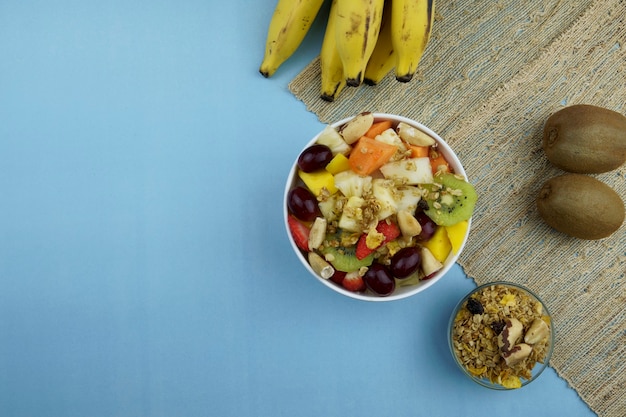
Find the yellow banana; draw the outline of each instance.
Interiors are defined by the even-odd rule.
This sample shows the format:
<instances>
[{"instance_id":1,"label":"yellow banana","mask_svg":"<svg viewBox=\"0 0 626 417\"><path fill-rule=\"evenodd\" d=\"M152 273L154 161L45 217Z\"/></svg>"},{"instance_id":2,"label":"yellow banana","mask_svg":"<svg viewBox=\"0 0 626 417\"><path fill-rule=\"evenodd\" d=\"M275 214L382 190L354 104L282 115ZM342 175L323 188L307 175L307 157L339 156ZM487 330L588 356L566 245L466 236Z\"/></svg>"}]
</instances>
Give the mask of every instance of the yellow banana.
<instances>
[{"instance_id":1,"label":"yellow banana","mask_svg":"<svg viewBox=\"0 0 626 417\"><path fill-rule=\"evenodd\" d=\"M391 40L391 0L386 0L384 8L380 31L374 50L367 64L364 76L364 83L368 85L376 85L394 68L396 58Z\"/></svg>"},{"instance_id":2,"label":"yellow banana","mask_svg":"<svg viewBox=\"0 0 626 417\"><path fill-rule=\"evenodd\" d=\"M310 28L325 0L278 0L269 27L266 42L265 54L262 62L259 71L264 77L271 77L282 64L296 51Z\"/></svg>"},{"instance_id":3,"label":"yellow banana","mask_svg":"<svg viewBox=\"0 0 626 417\"><path fill-rule=\"evenodd\" d=\"M393 47L396 53L396 60L395 71L396 79L401 82L409 82L414 75L430 38L434 16L435 0L392 0L392 26L391 35Z\"/></svg>"},{"instance_id":4,"label":"yellow banana","mask_svg":"<svg viewBox=\"0 0 626 417\"><path fill-rule=\"evenodd\" d=\"M355 87L362 83L366 66L375 46L379 34L383 11L384 0L337 0L336 22L335 26L336 34L337 49L342 61L347 85Z\"/></svg>"},{"instance_id":5,"label":"yellow banana","mask_svg":"<svg viewBox=\"0 0 626 417\"><path fill-rule=\"evenodd\" d=\"M333 0L330 7L329 15L320 53L321 85L320 97L326 101L332 102L340 93L346 85L342 62L336 48L335 26L336 18L336 4L337 0Z\"/></svg>"}]
</instances>

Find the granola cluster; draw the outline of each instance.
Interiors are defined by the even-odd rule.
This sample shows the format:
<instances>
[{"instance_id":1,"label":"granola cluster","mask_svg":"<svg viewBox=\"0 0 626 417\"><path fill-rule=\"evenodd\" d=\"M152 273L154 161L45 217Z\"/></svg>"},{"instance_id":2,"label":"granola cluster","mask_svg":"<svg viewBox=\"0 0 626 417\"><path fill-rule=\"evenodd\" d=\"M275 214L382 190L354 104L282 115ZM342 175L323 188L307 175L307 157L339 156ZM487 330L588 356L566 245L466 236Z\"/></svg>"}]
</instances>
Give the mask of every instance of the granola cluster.
<instances>
[{"instance_id":1,"label":"granola cluster","mask_svg":"<svg viewBox=\"0 0 626 417\"><path fill-rule=\"evenodd\" d=\"M540 301L525 291L513 286L498 284L485 287L474 293L460 309L454 319L452 331L452 347L459 361L470 374L508 388L519 388L522 384L522 379L528 380L532 378L532 370L537 363L544 363L550 346L551 322Z\"/></svg>"}]
</instances>

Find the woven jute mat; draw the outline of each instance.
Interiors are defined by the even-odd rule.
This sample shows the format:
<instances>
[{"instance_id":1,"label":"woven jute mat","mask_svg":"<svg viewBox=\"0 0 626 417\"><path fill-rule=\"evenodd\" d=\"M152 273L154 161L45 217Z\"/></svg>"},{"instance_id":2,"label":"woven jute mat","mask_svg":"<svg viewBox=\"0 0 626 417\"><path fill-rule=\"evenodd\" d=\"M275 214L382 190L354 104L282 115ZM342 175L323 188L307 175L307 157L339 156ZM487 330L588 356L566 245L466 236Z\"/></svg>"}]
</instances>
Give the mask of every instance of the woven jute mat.
<instances>
[{"instance_id":1,"label":"woven jute mat","mask_svg":"<svg viewBox=\"0 0 626 417\"><path fill-rule=\"evenodd\" d=\"M440 134L455 150L480 194L468 242L458 262L478 285L499 279L526 285L546 301L552 314L556 331L556 342L551 364L598 416L626 416L626 250L626 224L608 238L597 241L578 240L552 230L540 220L534 203L543 181L562 173L548 162L541 148L542 128L549 115L565 106L580 103L593 104L626 113L626 0L582 0L574 2L551 0L528 2L502 0L496 1L439 1L433 34L416 79L407 84L397 83L391 74L376 87L347 88L334 103L326 103L319 98L319 61L314 59L289 85L290 91L324 122L329 123L365 110L399 114L422 122ZM626 201L626 165L618 169L595 177L609 185Z\"/></svg>"}]
</instances>

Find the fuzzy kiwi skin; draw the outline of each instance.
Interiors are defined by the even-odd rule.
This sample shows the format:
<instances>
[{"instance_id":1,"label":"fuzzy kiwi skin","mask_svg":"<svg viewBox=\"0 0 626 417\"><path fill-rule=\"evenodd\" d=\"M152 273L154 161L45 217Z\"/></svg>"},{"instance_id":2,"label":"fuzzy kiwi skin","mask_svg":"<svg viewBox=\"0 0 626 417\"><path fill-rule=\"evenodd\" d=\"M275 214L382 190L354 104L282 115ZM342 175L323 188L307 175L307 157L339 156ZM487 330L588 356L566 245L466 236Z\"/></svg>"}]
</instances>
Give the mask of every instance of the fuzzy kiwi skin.
<instances>
[{"instance_id":1,"label":"fuzzy kiwi skin","mask_svg":"<svg viewBox=\"0 0 626 417\"><path fill-rule=\"evenodd\" d=\"M545 123L543 133L542 146L549 161L558 168L568 172L588 174L608 172L621 166L626 160L626 116L611 110L591 105L579 104L563 108L550 116Z\"/></svg>"},{"instance_id":2,"label":"fuzzy kiwi skin","mask_svg":"<svg viewBox=\"0 0 626 417\"><path fill-rule=\"evenodd\" d=\"M570 173L552 178L545 182L539 193L537 200L538 211L542 219L550 226L558 231L577 238L591 240L601 239L609 236L619 229L624 221L625 215L624 203L618 194L610 187L604 183L590 176Z\"/></svg>"}]
</instances>

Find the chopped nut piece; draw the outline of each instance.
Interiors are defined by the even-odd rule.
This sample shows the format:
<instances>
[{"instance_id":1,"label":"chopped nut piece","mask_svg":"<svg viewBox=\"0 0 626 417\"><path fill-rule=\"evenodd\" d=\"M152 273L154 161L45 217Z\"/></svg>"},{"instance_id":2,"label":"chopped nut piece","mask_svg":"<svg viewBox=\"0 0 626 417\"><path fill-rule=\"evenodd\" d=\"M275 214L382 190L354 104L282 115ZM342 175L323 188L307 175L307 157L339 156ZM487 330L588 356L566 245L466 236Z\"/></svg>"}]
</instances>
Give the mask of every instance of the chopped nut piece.
<instances>
[{"instance_id":1,"label":"chopped nut piece","mask_svg":"<svg viewBox=\"0 0 626 417\"><path fill-rule=\"evenodd\" d=\"M325 279L329 279L335 272L334 268L325 260L319 255L315 252L309 252L308 257L308 261L312 268L321 278Z\"/></svg>"},{"instance_id":2,"label":"chopped nut piece","mask_svg":"<svg viewBox=\"0 0 626 417\"><path fill-rule=\"evenodd\" d=\"M527 358L530 354L532 350L531 346L525 343L521 343L514 346L508 351L502 354L502 356L508 366L512 366L518 363Z\"/></svg>"},{"instance_id":3,"label":"chopped nut piece","mask_svg":"<svg viewBox=\"0 0 626 417\"><path fill-rule=\"evenodd\" d=\"M539 318L534 320L525 335L524 341L529 344L533 344L537 343L541 341L548 336L550 330L548 326L545 321Z\"/></svg>"},{"instance_id":4,"label":"chopped nut piece","mask_svg":"<svg viewBox=\"0 0 626 417\"><path fill-rule=\"evenodd\" d=\"M347 144L351 144L355 142L362 136L367 132L372 125L374 121L374 115L370 112L365 112L356 116L342 127L339 132Z\"/></svg>"},{"instance_id":5,"label":"chopped nut piece","mask_svg":"<svg viewBox=\"0 0 626 417\"><path fill-rule=\"evenodd\" d=\"M505 326L501 333L498 336L498 345L502 352L508 352L521 338L523 334L523 326L521 322L514 318L505 320Z\"/></svg>"},{"instance_id":6,"label":"chopped nut piece","mask_svg":"<svg viewBox=\"0 0 626 417\"><path fill-rule=\"evenodd\" d=\"M418 146L433 146L436 142L434 138L422 131L404 122L400 122L397 127L397 131L399 136L405 141L411 144Z\"/></svg>"}]
</instances>

